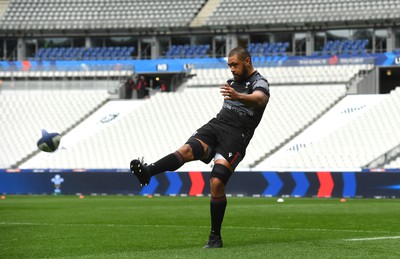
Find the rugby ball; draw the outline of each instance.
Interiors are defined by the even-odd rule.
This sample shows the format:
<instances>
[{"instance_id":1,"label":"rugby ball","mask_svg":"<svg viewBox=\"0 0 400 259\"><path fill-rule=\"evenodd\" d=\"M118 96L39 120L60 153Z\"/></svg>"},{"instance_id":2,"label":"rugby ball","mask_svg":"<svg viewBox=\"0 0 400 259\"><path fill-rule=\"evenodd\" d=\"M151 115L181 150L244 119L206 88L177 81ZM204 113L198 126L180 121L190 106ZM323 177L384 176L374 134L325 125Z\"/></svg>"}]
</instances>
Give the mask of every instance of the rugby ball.
<instances>
[{"instance_id":1,"label":"rugby ball","mask_svg":"<svg viewBox=\"0 0 400 259\"><path fill-rule=\"evenodd\" d=\"M38 140L37 145L40 150L46 152L54 152L58 147L60 143L61 137L62 136L58 133L49 133L45 130L43 128L42 133L42 137Z\"/></svg>"}]
</instances>

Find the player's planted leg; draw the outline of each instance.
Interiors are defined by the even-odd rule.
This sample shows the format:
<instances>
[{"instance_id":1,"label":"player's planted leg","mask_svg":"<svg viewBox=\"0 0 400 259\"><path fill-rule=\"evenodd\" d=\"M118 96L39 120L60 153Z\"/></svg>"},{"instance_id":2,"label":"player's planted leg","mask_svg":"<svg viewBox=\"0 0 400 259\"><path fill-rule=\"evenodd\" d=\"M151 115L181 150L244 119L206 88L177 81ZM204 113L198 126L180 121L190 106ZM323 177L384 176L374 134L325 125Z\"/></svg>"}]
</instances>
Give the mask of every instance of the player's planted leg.
<instances>
[{"instance_id":1,"label":"player's planted leg","mask_svg":"<svg viewBox=\"0 0 400 259\"><path fill-rule=\"evenodd\" d=\"M224 217L225 211L227 205L227 201L225 193L225 186L229 179L232 173L231 170L224 165L218 163L215 164L211 173L210 185L211 193L210 207L211 225L211 231L208 243L203 248L222 248L223 244L221 236L221 228Z\"/></svg>"},{"instance_id":2,"label":"player's planted leg","mask_svg":"<svg viewBox=\"0 0 400 259\"><path fill-rule=\"evenodd\" d=\"M227 200L225 195L221 196L223 197L211 197L210 203L211 225L211 234L210 232L208 243L203 247L206 248L222 248L223 244L221 236L221 227L224 216L225 211L227 204Z\"/></svg>"},{"instance_id":3,"label":"player's planted leg","mask_svg":"<svg viewBox=\"0 0 400 259\"><path fill-rule=\"evenodd\" d=\"M207 243L204 247L205 248L222 248L223 246L223 242L221 236L218 235L210 234L209 239Z\"/></svg>"}]
</instances>

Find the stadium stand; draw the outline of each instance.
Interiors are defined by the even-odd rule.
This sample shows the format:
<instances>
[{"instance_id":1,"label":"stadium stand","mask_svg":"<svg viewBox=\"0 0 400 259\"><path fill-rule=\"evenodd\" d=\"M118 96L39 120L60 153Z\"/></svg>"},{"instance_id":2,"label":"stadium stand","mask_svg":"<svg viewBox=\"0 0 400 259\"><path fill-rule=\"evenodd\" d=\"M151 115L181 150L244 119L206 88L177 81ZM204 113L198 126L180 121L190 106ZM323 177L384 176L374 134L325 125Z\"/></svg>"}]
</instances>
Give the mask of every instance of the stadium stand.
<instances>
[{"instance_id":1,"label":"stadium stand","mask_svg":"<svg viewBox=\"0 0 400 259\"><path fill-rule=\"evenodd\" d=\"M40 66L36 66L30 69L25 69L14 66L4 67L0 68L0 78L11 80L16 79L33 79L37 80L44 79L58 79L95 78L124 78L132 76L134 72L132 65L103 63L88 64L79 62L77 63L64 63L63 65L55 66L51 64L47 66L42 65Z\"/></svg>"},{"instance_id":2,"label":"stadium stand","mask_svg":"<svg viewBox=\"0 0 400 259\"><path fill-rule=\"evenodd\" d=\"M238 25L260 25L267 24L271 26L278 24L330 23L351 21L380 20L397 18L399 0L371 1L360 1L356 0L328 2L321 0L308 0L262 1L252 0L244 2L239 0L197 0L185 1L181 0L169 1L164 0L152 1L139 0L133 1L116 0L112 1L103 0L93 1L72 1L62 0L58 1L44 0L12 0L5 12L1 25L4 30L33 30L44 29L48 30L67 29L91 29L95 30L104 29L114 29L172 27L184 27L190 25L194 27L205 26ZM200 12L207 3L210 7L204 12ZM191 24L192 20L197 22Z\"/></svg>"},{"instance_id":3,"label":"stadium stand","mask_svg":"<svg viewBox=\"0 0 400 259\"><path fill-rule=\"evenodd\" d=\"M173 45L167 50L166 54L166 58L202 58L209 57L208 51L210 50L210 45Z\"/></svg>"},{"instance_id":4,"label":"stadium stand","mask_svg":"<svg viewBox=\"0 0 400 259\"><path fill-rule=\"evenodd\" d=\"M205 24L210 26L233 25L243 25L266 24L270 25L279 24L294 24L315 23L352 21L375 20L398 17L397 10L396 5L400 2L396 0L378 1L358 1L354 0L346 1L303 0L267 1L250 0L244 2L240 0L222 0L213 13L208 18Z\"/></svg>"},{"instance_id":5,"label":"stadium stand","mask_svg":"<svg viewBox=\"0 0 400 259\"><path fill-rule=\"evenodd\" d=\"M34 57L33 60L124 60L133 58L133 53L135 50L134 46L129 47L125 46L121 47L91 47L87 48L83 47L73 47L67 48L63 47L45 48L39 48ZM356 40L328 41L320 54L326 56L339 54L344 55L349 55L366 54L365 46L368 44L368 40ZM206 44L194 45L171 45L166 54L166 58L204 58L209 57L210 45ZM283 56L287 55L287 50L289 46L289 42L283 42L269 43L266 42L262 43L250 43L247 48L253 57L272 56ZM314 55L319 55L315 51Z\"/></svg>"},{"instance_id":6,"label":"stadium stand","mask_svg":"<svg viewBox=\"0 0 400 259\"><path fill-rule=\"evenodd\" d=\"M341 54L342 55L351 55L366 54L367 52L366 47L368 43L367 39L359 39L354 41L352 40L342 40L328 41L324 46L321 54L326 56L333 55Z\"/></svg>"},{"instance_id":7,"label":"stadium stand","mask_svg":"<svg viewBox=\"0 0 400 259\"><path fill-rule=\"evenodd\" d=\"M339 170L342 168L360 168L364 167L378 157L399 145L399 136L397 126L400 122L400 116L398 112L398 106L400 99L400 88L398 87L388 95L383 96L383 100L356 118L326 136L295 151L288 158L266 161L271 168L323 168L330 169L335 168Z\"/></svg>"},{"instance_id":8,"label":"stadium stand","mask_svg":"<svg viewBox=\"0 0 400 259\"><path fill-rule=\"evenodd\" d=\"M45 157L40 155L30 165L34 167L75 168L125 168L132 157L145 155L146 161L156 159L180 146L193 131L217 113L222 102L216 87L231 77L224 58L229 47L240 45L247 46L259 71L266 76L271 84L272 97L265 116L242 164L239 169L255 168L320 119L348 95L349 84L360 71L377 71L376 64L397 65L399 51L384 53L398 47L396 23L400 17L399 13L400 0L369 1L349 0L336 1L310 0L259 1L221 0L137 0L133 1L119 0L13 0L0 2L4 12L0 24L0 33L13 42L2 41L4 62L0 65L0 78L7 84L26 83L24 90L2 90L0 98L5 121L0 127L2 133L13 134L10 139L0 138L2 146L11 146L15 143L23 143L21 147L7 153L2 150L2 167L19 165L21 161L35 154L36 147L32 146L32 139L36 139L41 127L48 127L44 118L53 118L58 129L63 133L76 126L93 111L104 107L110 95L104 90L76 90L72 80L78 78L107 80L111 77L121 80L134 76L138 69L152 75L170 73L168 60L182 67L179 71L194 76L181 86L182 91L156 94L147 100L133 101L135 108L121 119L70 147ZM384 96L385 100L355 120L317 142L297 149L292 159L272 163L263 168L336 168L365 166L400 144L397 132L399 93L398 89ZM132 36L133 46L106 46L106 37ZM65 43L68 47L46 46L52 37L80 37L76 46L74 41ZM305 34L301 52L310 56L294 57L296 50L294 33ZM134 59L141 59L140 52L149 51L154 63L133 63ZM48 90L45 81L52 85L71 83L60 90ZM399 160L392 157L385 167L398 166ZM19 48L20 44L30 44L29 55ZM308 40L318 33L321 41L310 44ZM210 169L202 164L181 168ZM60 114L66 118L64 124L54 117ZM28 122L33 126L28 130L20 126ZM375 56L379 43L382 50L379 56ZM104 37L92 46L92 39ZM175 59L189 59L183 65ZM157 59L161 54L165 53L166 60ZM280 37L281 33L291 34L288 38ZM202 64L204 59L215 64ZM37 99L47 99L39 105ZM383 57L387 59L381 62L376 60ZM385 40L380 42L380 32ZM170 134L178 129L180 134ZM27 116L34 110L34 116Z\"/></svg>"},{"instance_id":9,"label":"stadium stand","mask_svg":"<svg viewBox=\"0 0 400 259\"><path fill-rule=\"evenodd\" d=\"M243 161L243 166L252 167L285 143L289 139L294 137L321 116L325 112L340 100L346 93L345 85L340 85L312 86L314 85L292 86L281 86L271 89L273 96L268 106L268 111L266 114L266 119L261 122L256 132L265 134L255 134L254 138L248 150L247 155Z\"/></svg>"},{"instance_id":10,"label":"stadium stand","mask_svg":"<svg viewBox=\"0 0 400 259\"><path fill-rule=\"evenodd\" d=\"M206 0L194 0L156 1L138 0L134 1L116 0L76 1L62 0L58 1L46 0L13 0L6 11L1 23L2 29L14 30L18 29L31 30L44 29L48 30L63 29L109 29L128 28L177 27L187 26L204 4Z\"/></svg>"},{"instance_id":11,"label":"stadium stand","mask_svg":"<svg viewBox=\"0 0 400 259\"><path fill-rule=\"evenodd\" d=\"M39 140L41 129L56 129L63 134L80 122L99 106L106 102L109 96L106 90L52 90L2 90L0 97L2 120L0 124L0 130L5 137L0 137L0 146L9 148L2 148L0 152L1 160L0 167L5 168L13 166L18 162L37 152L36 142L32 140Z\"/></svg>"},{"instance_id":12,"label":"stadium stand","mask_svg":"<svg viewBox=\"0 0 400 259\"><path fill-rule=\"evenodd\" d=\"M298 66L276 67L261 67L257 68L262 74L267 76L270 83L274 85L299 84L305 84L326 83L330 84L335 83L346 83L361 70L370 70L374 66L371 64L355 64L357 65L321 66ZM223 68L207 68L202 69L195 69L191 72L197 75L186 84L189 86L202 86L219 85L231 77L229 69Z\"/></svg>"},{"instance_id":13,"label":"stadium stand","mask_svg":"<svg viewBox=\"0 0 400 259\"><path fill-rule=\"evenodd\" d=\"M186 88L183 92L173 93L163 93L157 94L123 118L108 127L103 131L86 139L72 148L55 154L46 160L47 166L58 168L123 168L128 160L134 157L144 156L148 162L157 159L165 153L172 151L184 143L189 136L200 126L216 115L221 107L221 98L217 87L204 87L200 88ZM311 123L345 95L345 85L327 85L322 87L318 86L283 86L273 89L273 96L266 115L267 119L261 122L258 131L264 133L256 135L245 159L239 167L244 168L250 167L257 161L276 149ZM210 166L199 163L193 165L189 164L183 169L193 166L209 171ZM171 114L180 114L172 119ZM179 134L175 134L176 130L179 129ZM87 158L83 162L81 157ZM42 166L44 161L40 160ZM29 165L35 167L34 163Z\"/></svg>"},{"instance_id":14,"label":"stadium stand","mask_svg":"<svg viewBox=\"0 0 400 259\"><path fill-rule=\"evenodd\" d=\"M122 46L124 47L91 47L87 48L83 47L81 48L77 47L73 48L67 48L63 47L59 48L39 48L35 55L34 60L124 60L132 58L132 54L136 48L130 47Z\"/></svg>"},{"instance_id":15,"label":"stadium stand","mask_svg":"<svg viewBox=\"0 0 400 259\"><path fill-rule=\"evenodd\" d=\"M265 42L263 43L250 43L248 47L247 48L252 56L254 57L261 56L269 56L286 55L287 49L290 43L286 42L281 42L271 43Z\"/></svg>"}]
</instances>

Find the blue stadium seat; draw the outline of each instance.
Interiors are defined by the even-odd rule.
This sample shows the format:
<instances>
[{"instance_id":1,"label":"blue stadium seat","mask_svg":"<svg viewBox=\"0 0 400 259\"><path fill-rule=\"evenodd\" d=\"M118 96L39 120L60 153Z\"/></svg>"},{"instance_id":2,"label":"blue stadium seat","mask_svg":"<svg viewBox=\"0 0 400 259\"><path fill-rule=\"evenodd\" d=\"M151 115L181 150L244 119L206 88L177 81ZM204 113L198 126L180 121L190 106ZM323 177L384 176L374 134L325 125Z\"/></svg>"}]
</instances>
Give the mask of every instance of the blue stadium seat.
<instances>
[{"instance_id":1,"label":"blue stadium seat","mask_svg":"<svg viewBox=\"0 0 400 259\"><path fill-rule=\"evenodd\" d=\"M247 48L251 55L255 57L279 56L283 56L286 55L287 49L289 47L289 43L287 42L280 42L272 43L265 42L261 43L250 43Z\"/></svg>"},{"instance_id":2,"label":"blue stadium seat","mask_svg":"<svg viewBox=\"0 0 400 259\"><path fill-rule=\"evenodd\" d=\"M366 47L368 44L368 39L359 39L355 40L343 40L327 41L323 48L321 52L321 55L325 56L338 54L339 55L349 56L353 55L366 54L367 52ZM316 53L312 54L315 55Z\"/></svg>"},{"instance_id":3,"label":"blue stadium seat","mask_svg":"<svg viewBox=\"0 0 400 259\"><path fill-rule=\"evenodd\" d=\"M115 59L130 59L135 49L133 46L125 46L123 47L91 47L87 48L83 47L65 47L43 48L39 48L35 54L33 59L36 60L92 60Z\"/></svg>"},{"instance_id":4,"label":"blue stadium seat","mask_svg":"<svg viewBox=\"0 0 400 259\"><path fill-rule=\"evenodd\" d=\"M203 45L199 44L200 45L192 45L186 44L184 45L171 45L167 50L165 54L166 58L200 58L209 57L208 52L211 46L207 44ZM128 53L132 53L134 50L134 48L130 48Z\"/></svg>"}]
</instances>

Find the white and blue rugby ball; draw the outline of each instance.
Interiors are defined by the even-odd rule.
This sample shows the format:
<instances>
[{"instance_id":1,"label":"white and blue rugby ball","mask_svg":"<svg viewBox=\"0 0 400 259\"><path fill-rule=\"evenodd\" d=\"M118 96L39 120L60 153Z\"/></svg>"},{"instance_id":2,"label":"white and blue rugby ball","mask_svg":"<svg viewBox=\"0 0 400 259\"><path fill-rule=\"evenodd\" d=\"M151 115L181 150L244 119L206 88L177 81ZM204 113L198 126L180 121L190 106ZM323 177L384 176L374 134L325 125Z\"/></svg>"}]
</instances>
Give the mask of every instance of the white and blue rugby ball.
<instances>
[{"instance_id":1,"label":"white and blue rugby ball","mask_svg":"<svg viewBox=\"0 0 400 259\"><path fill-rule=\"evenodd\" d=\"M45 130L43 128L42 133L42 137L38 140L37 145L40 150L46 152L52 152L56 151L60 143L61 139L61 135L58 133L49 133Z\"/></svg>"}]
</instances>

